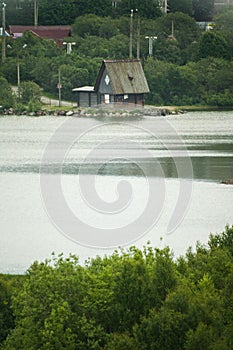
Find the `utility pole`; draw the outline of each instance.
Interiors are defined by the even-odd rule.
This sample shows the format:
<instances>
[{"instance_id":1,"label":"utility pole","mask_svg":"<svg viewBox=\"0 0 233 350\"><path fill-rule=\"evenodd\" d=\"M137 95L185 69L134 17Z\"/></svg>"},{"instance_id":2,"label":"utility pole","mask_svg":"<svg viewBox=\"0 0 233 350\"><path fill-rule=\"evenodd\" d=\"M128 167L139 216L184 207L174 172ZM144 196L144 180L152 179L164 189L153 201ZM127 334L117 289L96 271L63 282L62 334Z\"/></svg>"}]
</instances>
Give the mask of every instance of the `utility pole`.
<instances>
[{"instance_id":1,"label":"utility pole","mask_svg":"<svg viewBox=\"0 0 233 350\"><path fill-rule=\"evenodd\" d=\"M17 59L17 78L18 94L19 98L21 97L20 94L20 86L21 82L20 67L20 58L18 54ZM27 44L24 44L22 48L23 49L25 49L27 46ZM22 51L23 53L23 50ZM22 55L23 57L23 54Z\"/></svg>"},{"instance_id":2,"label":"utility pole","mask_svg":"<svg viewBox=\"0 0 233 350\"><path fill-rule=\"evenodd\" d=\"M167 0L164 0L164 12L166 15L168 11L168 7Z\"/></svg>"},{"instance_id":3,"label":"utility pole","mask_svg":"<svg viewBox=\"0 0 233 350\"><path fill-rule=\"evenodd\" d=\"M2 60L4 63L6 56L6 51L5 34L5 9L6 5L3 1L2 6Z\"/></svg>"},{"instance_id":4,"label":"utility pole","mask_svg":"<svg viewBox=\"0 0 233 350\"><path fill-rule=\"evenodd\" d=\"M168 5L167 0L161 0L160 5L163 13L167 14L168 10Z\"/></svg>"},{"instance_id":5,"label":"utility pole","mask_svg":"<svg viewBox=\"0 0 233 350\"><path fill-rule=\"evenodd\" d=\"M34 26L38 26L38 0L34 0Z\"/></svg>"},{"instance_id":6,"label":"utility pole","mask_svg":"<svg viewBox=\"0 0 233 350\"><path fill-rule=\"evenodd\" d=\"M140 16L138 12L138 9L136 9L136 11L138 15L137 31L137 59L140 59Z\"/></svg>"},{"instance_id":7,"label":"utility pole","mask_svg":"<svg viewBox=\"0 0 233 350\"><path fill-rule=\"evenodd\" d=\"M59 95L59 107L61 107L61 87L62 89L61 80L61 70L59 67L58 74L58 86L57 84Z\"/></svg>"},{"instance_id":8,"label":"utility pole","mask_svg":"<svg viewBox=\"0 0 233 350\"><path fill-rule=\"evenodd\" d=\"M129 58L132 59L133 57L132 51L133 41L133 9L131 9L130 22L130 41L129 54Z\"/></svg>"}]
</instances>

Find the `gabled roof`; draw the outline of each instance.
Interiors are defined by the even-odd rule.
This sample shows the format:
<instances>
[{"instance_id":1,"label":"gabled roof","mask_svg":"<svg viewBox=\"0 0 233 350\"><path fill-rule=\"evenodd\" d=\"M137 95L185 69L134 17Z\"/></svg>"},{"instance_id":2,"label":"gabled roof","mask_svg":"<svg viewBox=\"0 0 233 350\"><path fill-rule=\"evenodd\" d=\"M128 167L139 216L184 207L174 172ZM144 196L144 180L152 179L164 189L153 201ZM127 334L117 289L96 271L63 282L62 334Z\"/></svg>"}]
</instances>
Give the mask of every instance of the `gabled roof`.
<instances>
[{"instance_id":1,"label":"gabled roof","mask_svg":"<svg viewBox=\"0 0 233 350\"><path fill-rule=\"evenodd\" d=\"M69 36L71 31L71 26L66 25L62 26L27 26L15 25L11 25L10 24L9 29L11 35L12 33L13 37L17 37L22 36L23 32L30 31L35 34L35 35L45 39L52 39L58 42Z\"/></svg>"},{"instance_id":2,"label":"gabled roof","mask_svg":"<svg viewBox=\"0 0 233 350\"><path fill-rule=\"evenodd\" d=\"M149 93L149 88L147 82L141 63L139 59L127 60L104 60L100 69L95 86L95 90L99 91L99 87L105 70L109 78L113 94L117 95L124 94L136 94Z\"/></svg>"}]
</instances>

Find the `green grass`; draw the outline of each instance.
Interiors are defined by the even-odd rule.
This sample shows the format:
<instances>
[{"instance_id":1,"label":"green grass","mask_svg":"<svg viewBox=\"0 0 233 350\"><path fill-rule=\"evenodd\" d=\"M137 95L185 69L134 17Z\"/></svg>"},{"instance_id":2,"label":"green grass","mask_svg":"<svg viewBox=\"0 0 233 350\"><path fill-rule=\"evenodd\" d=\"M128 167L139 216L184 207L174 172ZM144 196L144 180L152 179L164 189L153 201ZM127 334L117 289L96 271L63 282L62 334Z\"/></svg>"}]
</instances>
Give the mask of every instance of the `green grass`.
<instances>
[{"instance_id":1,"label":"green grass","mask_svg":"<svg viewBox=\"0 0 233 350\"><path fill-rule=\"evenodd\" d=\"M233 110L233 106L210 106L194 105L192 106L180 106L179 108L180 110L189 111L231 111Z\"/></svg>"}]
</instances>

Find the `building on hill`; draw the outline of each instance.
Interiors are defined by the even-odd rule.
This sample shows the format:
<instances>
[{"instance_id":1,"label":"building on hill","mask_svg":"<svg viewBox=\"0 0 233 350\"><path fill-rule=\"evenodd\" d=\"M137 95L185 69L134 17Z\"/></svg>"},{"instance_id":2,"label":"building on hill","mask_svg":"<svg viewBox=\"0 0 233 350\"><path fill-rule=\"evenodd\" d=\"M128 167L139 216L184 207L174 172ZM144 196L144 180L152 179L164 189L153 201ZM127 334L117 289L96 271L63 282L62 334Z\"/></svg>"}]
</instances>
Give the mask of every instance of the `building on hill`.
<instances>
[{"instance_id":1,"label":"building on hill","mask_svg":"<svg viewBox=\"0 0 233 350\"><path fill-rule=\"evenodd\" d=\"M144 94L149 93L149 88L141 63L139 59L128 59L126 60L105 60L103 61L94 87L82 87L73 89L73 92L77 93L77 101L79 107L88 107L105 104L136 105L144 106Z\"/></svg>"},{"instance_id":2,"label":"building on hill","mask_svg":"<svg viewBox=\"0 0 233 350\"><path fill-rule=\"evenodd\" d=\"M214 5L217 10L219 7L228 7L226 6L230 7L231 6L232 8L233 4L233 0L215 0L215 1Z\"/></svg>"},{"instance_id":3,"label":"building on hill","mask_svg":"<svg viewBox=\"0 0 233 350\"><path fill-rule=\"evenodd\" d=\"M14 25L10 25L9 27L9 31L11 35L15 38L22 37L24 33L28 31L41 38L54 40L57 44L62 44L63 40L68 37L71 36L71 26L67 25L57 26L28 26Z\"/></svg>"}]
</instances>

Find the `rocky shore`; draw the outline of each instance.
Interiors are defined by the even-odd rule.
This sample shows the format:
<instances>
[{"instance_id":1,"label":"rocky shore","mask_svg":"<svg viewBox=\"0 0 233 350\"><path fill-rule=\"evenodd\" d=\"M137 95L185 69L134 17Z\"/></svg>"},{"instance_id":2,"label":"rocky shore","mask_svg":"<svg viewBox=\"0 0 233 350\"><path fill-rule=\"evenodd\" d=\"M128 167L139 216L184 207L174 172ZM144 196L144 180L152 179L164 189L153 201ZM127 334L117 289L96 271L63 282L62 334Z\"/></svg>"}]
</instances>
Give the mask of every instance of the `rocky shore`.
<instances>
[{"instance_id":1,"label":"rocky shore","mask_svg":"<svg viewBox=\"0 0 233 350\"><path fill-rule=\"evenodd\" d=\"M221 183L224 184L229 185L233 185L233 179L228 179L226 180L222 180Z\"/></svg>"},{"instance_id":2,"label":"rocky shore","mask_svg":"<svg viewBox=\"0 0 233 350\"><path fill-rule=\"evenodd\" d=\"M134 116L138 117L146 115L149 116L164 116L172 114L180 114L184 112L176 108L170 107L158 107L148 106L146 107L132 108L127 108L121 109L112 107L110 108L103 107L99 108L85 108L57 109L42 109L38 111L32 112L28 112L27 110L21 111L17 111L17 109L9 108L10 109L5 109L0 112L1 115L12 115L33 116L37 117L49 115L47 116L70 116L77 117L81 116L90 117L127 117Z\"/></svg>"}]
</instances>

